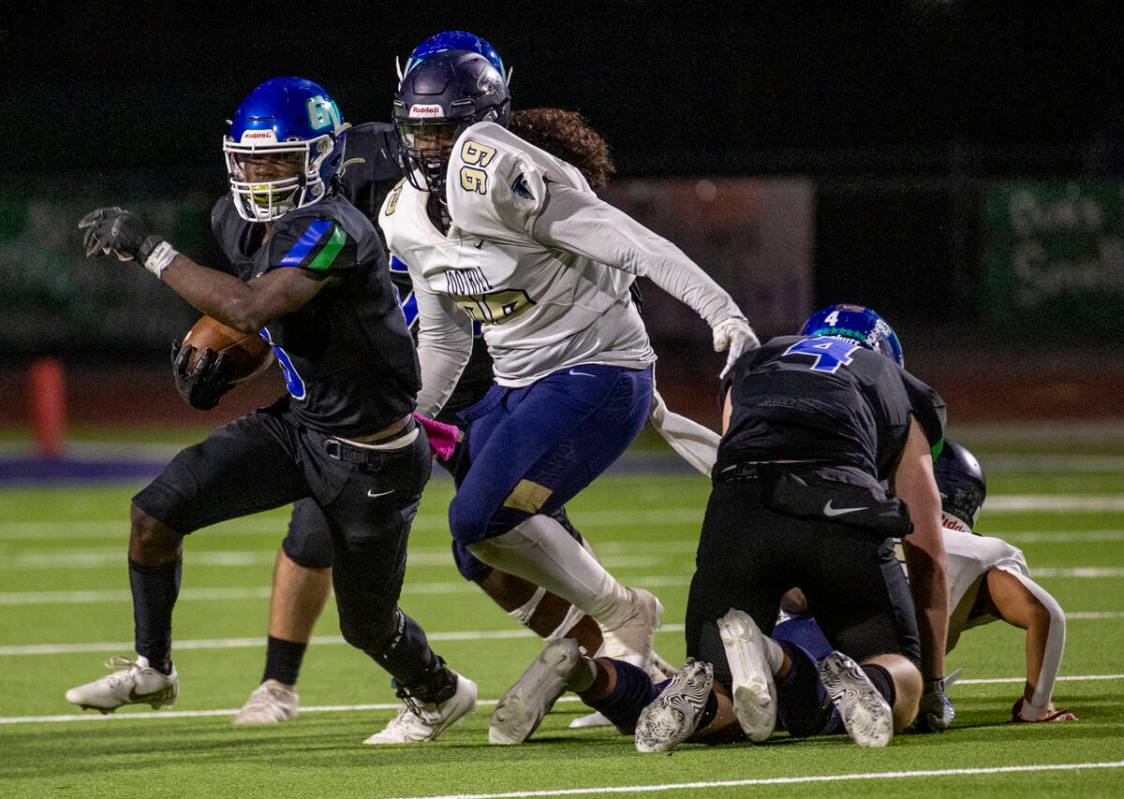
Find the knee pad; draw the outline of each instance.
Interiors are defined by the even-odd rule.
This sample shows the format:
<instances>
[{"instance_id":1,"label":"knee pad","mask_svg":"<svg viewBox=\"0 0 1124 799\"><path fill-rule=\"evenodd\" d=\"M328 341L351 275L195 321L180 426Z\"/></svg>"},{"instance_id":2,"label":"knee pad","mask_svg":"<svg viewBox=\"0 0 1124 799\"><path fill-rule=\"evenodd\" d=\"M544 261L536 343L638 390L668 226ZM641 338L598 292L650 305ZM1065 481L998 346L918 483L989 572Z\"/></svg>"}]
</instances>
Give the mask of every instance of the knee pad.
<instances>
[{"instance_id":1,"label":"knee pad","mask_svg":"<svg viewBox=\"0 0 1124 799\"><path fill-rule=\"evenodd\" d=\"M386 608L381 608L373 614L362 613L350 614L341 606L339 610L340 633L347 643L377 658L393 645L394 641L402 635L405 624L405 617L394 604Z\"/></svg>"},{"instance_id":2,"label":"knee pad","mask_svg":"<svg viewBox=\"0 0 1124 799\"><path fill-rule=\"evenodd\" d=\"M484 507L484 503L478 498L459 491L450 502L448 514L450 531L455 541L465 546L475 543L485 537L493 509Z\"/></svg>"},{"instance_id":3,"label":"knee pad","mask_svg":"<svg viewBox=\"0 0 1124 799\"><path fill-rule=\"evenodd\" d=\"M282 548L288 558L301 567L308 569L323 569L332 567L333 549L331 539L326 530L320 534L308 531L299 531L290 527L290 531L282 543Z\"/></svg>"},{"instance_id":4,"label":"knee pad","mask_svg":"<svg viewBox=\"0 0 1124 799\"><path fill-rule=\"evenodd\" d=\"M467 580L473 582L478 582L484 579L492 571L492 567L486 564L470 552L466 545L455 539L452 542L452 549L455 563L459 573Z\"/></svg>"}]
</instances>

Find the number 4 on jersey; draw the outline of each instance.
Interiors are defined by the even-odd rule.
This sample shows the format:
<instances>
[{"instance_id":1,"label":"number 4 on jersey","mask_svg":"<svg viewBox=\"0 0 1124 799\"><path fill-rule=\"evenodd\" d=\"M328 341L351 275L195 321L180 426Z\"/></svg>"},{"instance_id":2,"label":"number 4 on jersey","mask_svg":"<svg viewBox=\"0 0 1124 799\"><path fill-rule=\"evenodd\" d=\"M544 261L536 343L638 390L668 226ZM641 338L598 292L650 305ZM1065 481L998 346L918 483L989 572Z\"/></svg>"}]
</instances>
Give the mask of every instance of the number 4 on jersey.
<instances>
[{"instance_id":1,"label":"number 4 on jersey","mask_svg":"<svg viewBox=\"0 0 1124 799\"><path fill-rule=\"evenodd\" d=\"M861 348L861 345L832 338L819 337L804 339L790 346L784 353L782 357L793 355L812 356L815 360L809 367L814 371L834 373L841 367L852 363L852 353Z\"/></svg>"}]
</instances>

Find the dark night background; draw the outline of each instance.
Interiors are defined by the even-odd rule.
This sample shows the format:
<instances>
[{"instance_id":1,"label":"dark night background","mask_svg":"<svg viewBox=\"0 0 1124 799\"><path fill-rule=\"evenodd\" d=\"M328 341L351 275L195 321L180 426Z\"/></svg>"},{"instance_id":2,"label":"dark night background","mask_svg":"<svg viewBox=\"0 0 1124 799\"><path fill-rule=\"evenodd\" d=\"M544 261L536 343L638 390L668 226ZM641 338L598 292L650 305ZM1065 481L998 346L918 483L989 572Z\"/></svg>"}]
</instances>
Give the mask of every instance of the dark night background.
<instances>
[{"instance_id":1,"label":"dark night background","mask_svg":"<svg viewBox=\"0 0 1124 799\"><path fill-rule=\"evenodd\" d=\"M815 187L814 302L860 300L884 310L919 347L996 341L1069 347L1082 338L1066 321L1021 331L979 332L988 315L981 299L980 201L995 180L1118 180L1124 177L1124 3L983 3L960 0L846 4L784 2L723 5L629 1L590 3L430 3L324 2L172 6L159 3L8 7L0 19L0 60L5 108L0 186L10 196L34 192L83 204L196 194L207 202L226 188L219 140L239 100L263 79L287 73L311 77L331 91L349 121L387 120L397 79L393 63L426 36L442 29L469 29L490 39L512 69L516 107L553 105L582 111L608 141L623 177L706 176L804 176ZM17 360L37 353L3 344L0 349Z\"/></svg>"},{"instance_id":2,"label":"dark night background","mask_svg":"<svg viewBox=\"0 0 1124 799\"><path fill-rule=\"evenodd\" d=\"M1119 3L982 3L929 0L825 10L824 4L753 3L740 13L707 4L633 3L369 3L230 3L214 18L156 3L137 14L130 5L102 3L58 9L57 19L41 6L36 20L11 19L0 42L10 154L6 170L214 167L223 123L248 89L277 73L309 75L329 88L352 121L386 117L395 83L394 56L404 57L427 34L445 28L466 28L486 35L515 69L517 102L525 107L552 104L582 110L615 147L623 172L806 173L940 173L953 167L954 147L984 147L988 171L1065 169L1074 151L1120 121L1122 11Z\"/></svg>"}]
</instances>

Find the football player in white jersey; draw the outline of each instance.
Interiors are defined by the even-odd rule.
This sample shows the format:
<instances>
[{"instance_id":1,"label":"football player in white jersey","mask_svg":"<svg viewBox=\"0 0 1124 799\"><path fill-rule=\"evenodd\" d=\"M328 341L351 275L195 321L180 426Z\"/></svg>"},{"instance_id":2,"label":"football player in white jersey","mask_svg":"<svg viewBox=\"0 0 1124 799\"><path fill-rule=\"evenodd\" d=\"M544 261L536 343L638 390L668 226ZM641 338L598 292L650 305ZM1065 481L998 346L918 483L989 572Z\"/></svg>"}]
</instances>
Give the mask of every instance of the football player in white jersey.
<instances>
[{"instance_id":1,"label":"football player in white jersey","mask_svg":"<svg viewBox=\"0 0 1124 799\"><path fill-rule=\"evenodd\" d=\"M379 221L392 254L410 269L419 311L419 355L424 377L418 412L432 416L441 410L470 354L472 323L479 322L494 364L495 387L480 402L463 412L471 467L449 510L452 535L485 563L524 578L566 599L602 626L606 654L646 663L662 607L648 591L624 588L548 514L586 486L625 450L653 410L653 352L628 287L642 274L696 310L713 328L716 351L729 350L731 361L758 341L743 314L728 294L673 245L597 198L578 170L505 130L511 107L504 80L485 58L471 52L449 51L427 59L406 74L395 99L395 118L408 179L387 197ZM489 739L498 743L520 743L529 733L515 686L494 713ZM685 457L696 442L665 427L662 431Z\"/></svg>"},{"instance_id":2,"label":"football player in white jersey","mask_svg":"<svg viewBox=\"0 0 1124 799\"><path fill-rule=\"evenodd\" d=\"M1013 722L1053 722L1077 719L1068 709L1055 709L1052 698L1065 644L1066 616L1056 599L1030 578L1028 565L1021 551L1000 538L972 533L986 494L986 480L976 458L963 445L947 439L933 468L942 500L943 537L949 565L947 573L950 615L946 651L952 651L963 631L999 620L1026 630L1026 681L1023 694L1012 707ZM773 637L799 644L816 657L827 644L815 626L802 621L788 621L775 627ZM917 727L923 731L944 730L954 717L954 710L941 693L923 696ZM785 610L797 614L809 611L798 591L786 596Z\"/></svg>"}]
</instances>

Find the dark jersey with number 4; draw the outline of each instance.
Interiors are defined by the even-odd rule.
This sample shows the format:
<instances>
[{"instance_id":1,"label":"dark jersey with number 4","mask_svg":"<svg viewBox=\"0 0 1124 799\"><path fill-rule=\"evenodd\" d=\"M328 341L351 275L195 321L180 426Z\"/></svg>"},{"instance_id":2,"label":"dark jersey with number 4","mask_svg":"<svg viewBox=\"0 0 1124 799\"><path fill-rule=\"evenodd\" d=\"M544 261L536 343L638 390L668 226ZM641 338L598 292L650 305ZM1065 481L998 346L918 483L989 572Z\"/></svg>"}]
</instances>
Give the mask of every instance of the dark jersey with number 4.
<instances>
[{"instance_id":1,"label":"dark jersey with number 4","mask_svg":"<svg viewBox=\"0 0 1124 799\"><path fill-rule=\"evenodd\" d=\"M742 356L723 382L723 395L730 390L732 410L729 426L720 443L715 475L732 465L750 461L794 460L854 468L879 480L886 479L904 448L912 419L918 420L931 446L936 447L942 440L946 405L935 392L884 355L866 349L854 342L830 337L779 337Z\"/></svg>"},{"instance_id":2,"label":"dark jersey with number 4","mask_svg":"<svg viewBox=\"0 0 1124 799\"><path fill-rule=\"evenodd\" d=\"M247 281L278 269L303 269L316 279L332 279L309 303L271 323L260 332L273 348L284 375L294 416L308 428L346 438L375 433L413 410L420 377L416 353L390 279L385 250L370 221L342 196L332 194L315 204L291 211L272 223L269 240L263 245L264 225L248 223L237 215L228 194L217 202L211 214L214 233L239 278Z\"/></svg>"}]
</instances>

